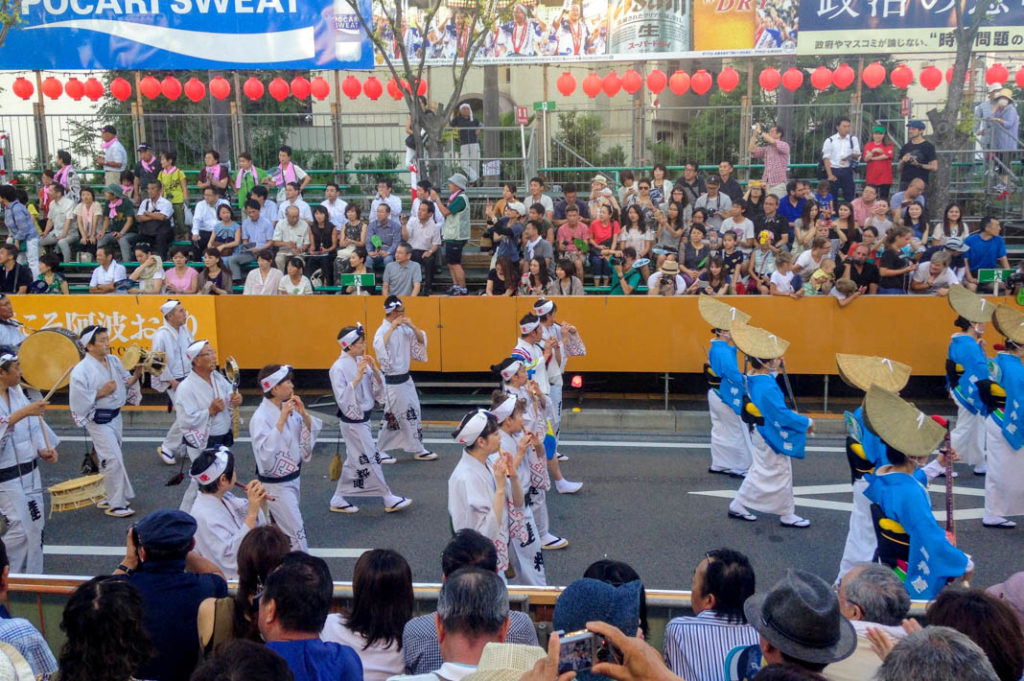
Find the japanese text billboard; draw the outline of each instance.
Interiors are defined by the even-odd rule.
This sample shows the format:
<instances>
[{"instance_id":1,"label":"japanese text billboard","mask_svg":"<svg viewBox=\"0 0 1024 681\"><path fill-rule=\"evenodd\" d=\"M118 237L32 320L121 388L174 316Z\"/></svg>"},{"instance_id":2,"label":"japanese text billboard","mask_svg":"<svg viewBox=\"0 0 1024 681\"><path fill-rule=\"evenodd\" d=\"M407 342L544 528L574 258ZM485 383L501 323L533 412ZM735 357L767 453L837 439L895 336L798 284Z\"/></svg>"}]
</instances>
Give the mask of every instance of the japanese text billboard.
<instances>
[{"instance_id":1,"label":"japanese text billboard","mask_svg":"<svg viewBox=\"0 0 1024 681\"><path fill-rule=\"evenodd\" d=\"M372 48L348 0L21 0L22 23L10 31L1 50L0 69L92 69L131 70L305 68L332 69L372 68ZM368 16L371 0L354 0Z\"/></svg>"},{"instance_id":2,"label":"japanese text billboard","mask_svg":"<svg viewBox=\"0 0 1024 681\"><path fill-rule=\"evenodd\" d=\"M956 23L954 2L960 1L965 11L965 21L970 21L976 9L976 0L803 0L799 10L800 34L798 53L815 55L932 52L948 52L955 47L954 32ZM1024 4L1006 0L992 5L975 41L976 49L987 51L1024 51Z\"/></svg>"}]
</instances>

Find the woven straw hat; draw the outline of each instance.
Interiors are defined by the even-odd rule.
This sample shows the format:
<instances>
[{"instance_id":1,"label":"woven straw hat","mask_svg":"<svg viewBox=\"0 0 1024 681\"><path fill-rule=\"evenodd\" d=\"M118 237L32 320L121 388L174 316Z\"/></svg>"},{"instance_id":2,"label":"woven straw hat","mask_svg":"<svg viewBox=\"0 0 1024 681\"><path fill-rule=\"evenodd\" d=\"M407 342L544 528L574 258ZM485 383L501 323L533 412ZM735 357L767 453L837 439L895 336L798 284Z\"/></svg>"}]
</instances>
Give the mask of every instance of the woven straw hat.
<instances>
[{"instance_id":1,"label":"woven straw hat","mask_svg":"<svg viewBox=\"0 0 1024 681\"><path fill-rule=\"evenodd\" d=\"M873 384L881 387L896 394L906 386L911 374L911 366L882 357L836 353L836 360L839 373L842 380L851 386L867 392Z\"/></svg>"},{"instance_id":2,"label":"woven straw hat","mask_svg":"<svg viewBox=\"0 0 1024 681\"><path fill-rule=\"evenodd\" d=\"M999 332L1001 334L1009 340L1017 344L1024 344L1024 314L1015 308L1004 304L1000 304L996 306L993 318L994 325Z\"/></svg>"},{"instance_id":3,"label":"woven straw hat","mask_svg":"<svg viewBox=\"0 0 1024 681\"><path fill-rule=\"evenodd\" d=\"M492 642L486 644L477 667L476 671L464 677L464 681L517 681L526 673L532 670L537 661L545 657L546 653L544 649L537 646Z\"/></svg>"},{"instance_id":4,"label":"woven straw hat","mask_svg":"<svg viewBox=\"0 0 1024 681\"><path fill-rule=\"evenodd\" d=\"M945 429L910 403L874 384L868 391L864 403L864 415L869 428L891 447L910 457L926 457L936 449L945 437Z\"/></svg>"},{"instance_id":5,"label":"woven straw hat","mask_svg":"<svg viewBox=\"0 0 1024 681\"><path fill-rule=\"evenodd\" d=\"M759 359L775 359L783 356L790 344L787 340L780 338L766 330L748 325L738 320L733 321L730 329L734 343L747 356Z\"/></svg>"},{"instance_id":6,"label":"woven straw hat","mask_svg":"<svg viewBox=\"0 0 1024 681\"><path fill-rule=\"evenodd\" d=\"M700 296L698 302L699 311L703 319L715 329L729 330L734 321L746 323L751 319L750 315L711 296Z\"/></svg>"},{"instance_id":7,"label":"woven straw hat","mask_svg":"<svg viewBox=\"0 0 1024 681\"><path fill-rule=\"evenodd\" d=\"M954 285L949 288L948 301L952 309L958 314L972 323L985 323L991 320L995 306L976 294L961 285Z\"/></svg>"}]
</instances>

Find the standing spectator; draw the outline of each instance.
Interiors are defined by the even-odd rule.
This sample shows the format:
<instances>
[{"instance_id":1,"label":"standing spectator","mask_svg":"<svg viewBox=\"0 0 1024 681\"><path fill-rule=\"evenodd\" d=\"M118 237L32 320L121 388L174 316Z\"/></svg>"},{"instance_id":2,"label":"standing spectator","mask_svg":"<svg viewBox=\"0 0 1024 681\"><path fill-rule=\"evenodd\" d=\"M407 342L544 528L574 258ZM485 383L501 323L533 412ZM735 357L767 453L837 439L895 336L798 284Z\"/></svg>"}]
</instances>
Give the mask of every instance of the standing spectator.
<instances>
[{"instance_id":1,"label":"standing spectator","mask_svg":"<svg viewBox=\"0 0 1024 681\"><path fill-rule=\"evenodd\" d=\"M544 218L550 221L553 219L554 207L552 199L544 193L545 183L543 178L538 176L531 179L529 183L529 196L525 202L529 205L539 203L543 205L544 209Z\"/></svg>"},{"instance_id":2,"label":"standing spectator","mask_svg":"<svg viewBox=\"0 0 1024 681\"><path fill-rule=\"evenodd\" d=\"M782 216L785 217L791 226L800 218L804 210L806 200L801 195L801 190L806 184L805 182L792 180L786 184L786 194L780 202L779 211Z\"/></svg>"},{"instance_id":3,"label":"standing spectator","mask_svg":"<svg viewBox=\"0 0 1024 681\"><path fill-rule=\"evenodd\" d=\"M694 204L694 209L703 208L707 215L706 225L708 229L717 233L720 232L723 220L728 216L733 202L729 196L720 191L721 183L718 175L712 175L706 180L707 192L699 197Z\"/></svg>"},{"instance_id":4,"label":"standing spectator","mask_svg":"<svg viewBox=\"0 0 1024 681\"><path fill-rule=\"evenodd\" d=\"M307 249L309 241L309 228L307 223L299 218L299 209L295 206L289 206L284 212L285 217L277 223L274 230L272 246L278 249L275 261L279 269L284 270L288 259L298 255Z\"/></svg>"},{"instance_id":5,"label":"standing spectator","mask_svg":"<svg viewBox=\"0 0 1024 681\"><path fill-rule=\"evenodd\" d=\"M60 678L64 681L91 681L102 678L111 681L131 681L137 677L153 652L152 637L144 626L144 601L139 589L123 580L106 576L97 576L78 586L68 599L61 618L60 627L66 638L59 657Z\"/></svg>"},{"instance_id":6,"label":"standing spectator","mask_svg":"<svg viewBox=\"0 0 1024 681\"><path fill-rule=\"evenodd\" d=\"M18 191L14 186L9 185L0 185L0 204L4 209L3 216L7 231L10 236L16 243L25 242L27 259L33 277L38 276L39 236L39 232L24 202L19 200Z\"/></svg>"},{"instance_id":7,"label":"standing spectator","mask_svg":"<svg viewBox=\"0 0 1024 681\"><path fill-rule=\"evenodd\" d=\"M346 219L346 214L348 203L339 197L340 189L337 183L331 182L325 186L325 198L320 205L326 208L330 217L330 222L337 226L343 225Z\"/></svg>"},{"instance_id":8,"label":"standing spectator","mask_svg":"<svg viewBox=\"0 0 1024 681\"><path fill-rule=\"evenodd\" d=\"M283 274L280 269L274 267L274 255L271 249L263 249L255 252L257 268L250 271L246 277L243 293L245 295L277 295Z\"/></svg>"},{"instance_id":9,"label":"standing spectator","mask_svg":"<svg viewBox=\"0 0 1024 681\"><path fill-rule=\"evenodd\" d=\"M1018 149L1019 119L1012 92L1008 87L998 91L991 116L989 120L992 127L992 144L991 149L995 151L999 164L999 171L1002 183L997 189L1004 190L1012 173L1010 166L1016 158Z\"/></svg>"},{"instance_id":10,"label":"standing spectator","mask_svg":"<svg viewBox=\"0 0 1024 681\"><path fill-rule=\"evenodd\" d=\"M944 245L947 239L951 237L957 237L961 239L966 239L970 233L969 229L963 220L960 206L955 203L949 203L945 209L942 220L936 223L928 236L927 243L928 247Z\"/></svg>"},{"instance_id":11,"label":"standing spectator","mask_svg":"<svg viewBox=\"0 0 1024 681\"><path fill-rule=\"evenodd\" d=\"M436 190L431 189L431 200L440 207L445 219L441 237L445 246L445 260L448 265L453 284L449 292L450 295L465 295L469 292L466 287L465 272L462 266L462 252L471 235L470 211L465 193L468 183L466 177L457 172L448 179L450 195L446 204L442 204Z\"/></svg>"},{"instance_id":12,"label":"standing spectator","mask_svg":"<svg viewBox=\"0 0 1024 681\"><path fill-rule=\"evenodd\" d=\"M220 220L218 216L219 206L224 205L230 206L226 199L221 198L214 187L208 186L203 191L203 201L197 203L194 210L193 221L191 228L191 237L196 251L200 252L205 249Z\"/></svg>"},{"instance_id":13,"label":"standing spectator","mask_svg":"<svg viewBox=\"0 0 1024 681\"><path fill-rule=\"evenodd\" d=\"M926 185L932 172L937 170L938 166L937 154L934 145L924 138L925 124L922 120L913 120L908 123L908 131L909 141L901 147L899 151L900 189L905 191L913 179L919 179Z\"/></svg>"},{"instance_id":14,"label":"standing spectator","mask_svg":"<svg viewBox=\"0 0 1024 681\"><path fill-rule=\"evenodd\" d=\"M879 262L880 279L878 293L885 295L906 294L908 287L908 275L915 270L916 266L903 250L910 243L912 236L911 230L906 227L895 227L886 234L884 241L885 250Z\"/></svg>"},{"instance_id":15,"label":"standing spectator","mask_svg":"<svg viewBox=\"0 0 1024 681\"><path fill-rule=\"evenodd\" d=\"M279 281L277 292L281 295L313 295L313 288L309 278L303 274L304 264L301 258L292 256L288 258L286 264L286 271Z\"/></svg>"},{"instance_id":16,"label":"standing spectator","mask_svg":"<svg viewBox=\"0 0 1024 681\"><path fill-rule=\"evenodd\" d=\"M1003 87L1000 83L993 83L988 86L988 97L974 109L974 114L977 125L976 131L978 136L978 140L983 150L989 150L993 149L993 143L994 127L989 121L993 114L999 94Z\"/></svg>"},{"instance_id":17,"label":"standing spectator","mask_svg":"<svg viewBox=\"0 0 1024 681\"><path fill-rule=\"evenodd\" d=\"M203 294L216 295L229 295L233 293L233 283L230 273L225 267L219 251L214 248L209 248L204 251L203 258L204 266L198 277L198 292Z\"/></svg>"},{"instance_id":18,"label":"standing spectator","mask_svg":"<svg viewBox=\"0 0 1024 681\"><path fill-rule=\"evenodd\" d=\"M71 155L68 151L62 149L58 151L56 157L58 169L54 175L54 182L61 185L66 189L65 194L71 198L76 204L80 201L81 182L77 172L73 166L73 161Z\"/></svg>"},{"instance_id":19,"label":"standing spectator","mask_svg":"<svg viewBox=\"0 0 1024 681\"><path fill-rule=\"evenodd\" d=\"M546 296L572 296L585 295L585 291L581 280L576 275L576 264L572 261L568 259L563 259L558 261L555 267L555 277L547 286Z\"/></svg>"},{"instance_id":20,"label":"standing spectator","mask_svg":"<svg viewBox=\"0 0 1024 681\"><path fill-rule=\"evenodd\" d=\"M676 181L676 185L682 187L687 199L687 204L692 206L700 196L707 192L706 186L704 181L699 174L699 167L697 163L693 161L687 161L684 167L683 176Z\"/></svg>"},{"instance_id":21,"label":"standing spectator","mask_svg":"<svg viewBox=\"0 0 1024 681\"><path fill-rule=\"evenodd\" d=\"M620 227L619 222L612 219L612 208L608 205L602 205L599 212L599 218L593 221L590 226L590 237L589 241L591 268L595 286L609 286L611 281L611 269L605 257L606 253L617 250ZM634 250L633 260L637 257Z\"/></svg>"},{"instance_id":22,"label":"standing spectator","mask_svg":"<svg viewBox=\"0 0 1024 681\"><path fill-rule=\"evenodd\" d=\"M176 153L172 151L165 151L160 154L161 169L158 178L161 183L163 196L172 203L173 211L173 222L176 238L180 240L188 239L189 229L185 222L185 207L189 197L186 177L183 171L176 167Z\"/></svg>"},{"instance_id":23,"label":"standing spectator","mask_svg":"<svg viewBox=\"0 0 1024 681\"><path fill-rule=\"evenodd\" d=\"M90 251L94 250L97 240L102 218L102 207L95 199L95 191L90 187L81 187L81 201L76 208L77 232L72 232L66 239L58 241L57 246L61 252L64 262L69 262L73 259L71 247L77 242L81 242L81 250Z\"/></svg>"},{"instance_id":24,"label":"standing spectator","mask_svg":"<svg viewBox=\"0 0 1024 681\"><path fill-rule=\"evenodd\" d=\"M377 183L377 193L371 202L370 215L378 215L378 207L383 204L388 206L390 215L397 221L402 213L402 203L400 197L392 193L393 181L389 178L380 178Z\"/></svg>"},{"instance_id":25,"label":"standing spectator","mask_svg":"<svg viewBox=\"0 0 1024 681\"><path fill-rule=\"evenodd\" d=\"M947 295L951 286L959 283L958 277L949 267L951 258L948 252L940 251L933 254L930 261L919 263L911 279L910 288L912 292L943 296Z\"/></svg>"},{"instance_id":26,"label":"standing spectator","mask_svg":"<svg viewBox=\"0 0 1024 681\"><path fill-rule=\"evenodd\" d=\"M919 681L926 678L932 681L999 681L996 673L983 650L966 636L953 629L946 627L929 626L907 636L889 652L875 677L879 681Z\"/></svg>"},{"instance_id":27,"label":"standing spectator","mask_svg":"<svg viewBox=\"0 0 1024 681\"><path fill-rule=\"evenodd\" d=\"M878 125L872 129L872 139L864 147L864 159L866 163L865 180L865 189L869 186L876 187L877 196L888 200L893 182L893 164L895 153L895 145L884 126Z\"/></svg>"},{"instance_id":28,"label":"standing spectator","mask_svg":"<svg viewBox=\"0 0 1024 681\"><path fill-rule=\"evenodd\" d=\"M562 186L564 199L554 207L553 223L556 228L559 227L567 221L567 209L571 205L576 207L580 217L585 220L590 220L589 209L587 203L578 198L576 185L572 183L567 183Z\"/></svg>"},{"instance_id":29,"label":"standing spectator","mask_svg":"<svg viewBox=\"0 0 1024 681\"><path fill-rule=\"evenodd\" d=\"M183 295L196 293L198 289L198 272L188 265L189 248L184 246L174 246L170 251L173 267L165 271L164 278L165 292L171 295ZM99 258L99 249L97 249L97 261Z\"/></svg>"},{"instance_id":30,"label":"standing spectator","mask_svg":"<svg viewBox=\"0 0 1024 681\"><path fill-rule=\"evenodd\" d=\"M101 128L101 145L102 153L95 156L95 162L102 167L104 174L104 185L118 184L121 172L128 168L128 157L125 149L118 139L116 128L112 125L106 125Z\"/></svg>"},{"instance_id":31,"label":"standing spectator","mask_svg":"<svg viewBox=\"0 0 1024 681\"><path fill-rule=\"evenodd\" d=\"M357 654L351 647L321 640L320 635L329 614L333 589L328 565L321 559L297 551L287 554L280 566L268 575L259 605L258 620L260 631L269 648L284 658L295 677L295 681L361 681L363 673L362 665Z\"/></svg>"},{"instance_id":32,"label":"standing spectator","mask_svg":"<svg viewBox=\"0 0 1024 681\"><path fill-rule=\"evenodd\" d=\"M435 205L432 201L417 199L419 203L416 212L402 227L402 238L409 243L412 249L412 260L421 267L423 285L421 289L421 295L431 295L434 273L436 266L436 254L441 244L441 231L434 219Z\"/></svg>"},{"instance_id":33,"label":"standing spectator","mask_svg":"<svg viewBox=\"0 0 1024 681\"><path fill-rule=\"evenodd\" d=\"M205 152L204 157L204 167L200 172L197 181L197 185L202 192L208 187L212 187L221 198L226 196L229 177L229 173L226 166L220 163L220 155L218 151L212 149Z\"/></svg>"},{"instance_id":34,"label":"standing spectator","mask_svg":"<svg viewBox=\"0 0 1024 681\"><path fill-rule=\"evenodd\" d=\"M764 200L764 212L755 222L753 231L758 234L765 230L772 232L772 250L789 250L790 227L788 221L778 211L780 200L775 194L769 194Z\"/></svg>"},{"instance_id":35,"label":"standing spectator","mask_svg":"<svg viewBox=\"0 0 1024 681\"><path fill-rule=\"evenodd\" d=\"M790 162L790 146L782 140L785 131L778 125L773 125L767 132L763 131L759 123L755 125L748 147L748 150L754 158L763 158L765 166L763 177L763 181L767 188L769 194L776 196L780 200L787 196L787 182L788 166Z\"/></svg>"},{"instance_id":36,"label":"standing spectator","mask_svg":"<svg viewBox=\"0 0 1024 681\"><path fill-rule=\"evenodd\" d=\"M863 226L873 210L875 202L879 195L878 191L874 185L869 184L865 184L859 197L855 199L850 203L853 213L854 220L858 226Z\"/></svg>"},{"instance_id":37,"label":"standing spectator","mask_svg":"<svg viewBox=\"0 0 1024 681\"><path fill-rule=\"evenodd\" d=\"M256 260L256 253L272 246L274 227L267 219L260 215L258 202L250 198L244 205L244 210L246 218L241 225L241 245L229 256L225 260L232 274L233 280L237 281L242 279L241 267L247 265Z\"/></svg>"},{"instance_id":38,"label":"standing spectator","mask_svg":"<svg viewBox=\"0 0 1024 681\"><path fill-rule=\"evenodd\" d=\"M493 229L493 233L501 237L495 250L496 258L506 258L518 267L521 256L520 248L522 239L522 234L525 227L521 220L526 211L524 205L518 201L506 205L506 218L498 222Z\"/></svg>"},{"instance_id":39,"label":"standing spectator","mask_svg":"<svg viewBox=\"0 0 1024 681\"><path fill-rule=\"evenodd\" d=\"M851 134L851 123L849 117L841 116L837 121L835 134L827 138L822 148L822 157L827 179L835 185L837 195L841 193L843 201L848 202L853 201L856 195L854 181L853 170L861 154L860 144L856 136Z\"/></svg>"},{"instance_id":40,"label":"standing spectator","mask_svg":"<svg viewBox=\"0 0 1024 681\"><path fill-rule=\"evenodd\" d=\"M869 246L863 243L853 245L849 256L844 261L844 267L842 278L851 280L856 284L857 289L873 295L878 293L880 274L877 266L868 260L869 254Z\"/></svg>"},{"instance_id":41,"label":"standing spectator","mask_svg":"<svg viewBox=\"0 0 1024 681\"><path fill-rule=\"evenodd\" d=\"M141 142L137 147L137 161L133 169L134 179L134 194L139 197L146 192L146 188L151 181L155 181L159 182L160 167L159 160L154 153L151 145L145 142Z\"/></svg>"},{"instance_id":42,"label":"standing spectator","mask_svg":"<svg viewBox=\"0 0 1024 681\"><path fill-rule=\"evenodd\" d=\"M269 179L278 189L276 200L279 204L286 200L286 186L291 183L296 183L300 194L309 183L312 178L300 167L292 162L293 149L287 145L282 145L278 151L279 164L270 172Z\"/></svg>"},{"instance_id":43,"label":"standing spectator","mask_svg":"<svg viewBox=\"0 0 1024 681\"><path fill-rule=\"evenodd\" d=\"M718 166L718 175L720 182L720 191L728 197L734 203L742 199L743 195L742 189L739 183L731 176L734 171L733 164L728 160L722 160Z\"/></svg>"},{"instance_id":44,"label":"standing spectator","mask_svg":"<svg viewBox=\"0 0 1024 681\"><path fill-rule=\"evenodd\" d=\"M63 185L55 182L51 187L52 201L43 232L38 241L38 245L43 248L56 245L62 239L66 239L70 233L74 219L75 202L68 196Z\"/></svg>"},{"instance_id":45,"label":"standing spectator","mask_svg":"<svg viewBox=\"0 0 1024 681\"><path fill-rule=\"evenodd\" d=\"M245 208L245 203L249 200L254 189L264 183L268 177L265 171L258 168L253 162L251 154L247 152L240 152L238 159L238 169L235 176L234 185L238 208L244 212Z\"/></svg>"},{"instance_id":46,"label":"standing spectator","mask_svg":"<svg viewBox=\"0 0 1024 681\"><path fill-rule=\"evenodd\" d=\"M364 681L384 681L403 672L405 668L402 649L404 627L412 617L415 604L410 565L400 554L392 550L375 549L362 554L355 564L352 581L353 597L351 611L329 615L320 636L322 640L334 642L355 649L361 661Z\"/></svg>"},{"instance_id":47,"label":"standing spectator","mask_svg":"<svg viewBox=\"0 0 1024 681\"><path fill-rule=\"evenodd\" d=\"M721 681L726 656L734 647L757 644L758 634L745 617L743 604L755 591L755 574L747 556L725 547L707 552L694 571L691 589L691 602L694 615L674 618L665 626L664 651L669 668L678 676L689 681Z\"/></svg>"},{"instance_id":48,"label":"standing spectator","mask_svg":"<svg viewBox=\"0 0 1024 681\"><path fill-rule=\"evenodd\" d=\"M19 253L18 248L15 244L5 243L0 245L0 294L26 294L33 280L31 272L28 267L17 262L17 258Z\"/></svg>"},{"instance_id":49,"label":"standing spectator","mask_svg":"<svg viewBox=\"0 0 1024 681\"><path fill-rule=\"evenodd\" d=\"M127 274L124 266L118 263L113 255L113 249L111 245L99 244L96 250L97 267L93 269L88 292L95 294L105 294L114 293L117 283L127 278Z\"/></svg>"},{"instance_id":50,"label":"standing spectator","mask_svg":"<svg viewBox=\"0 0 1024 681\"><path fill-rule=\"evenodd\" d=\"M978 232L973 233L964 240L964 244L968 249L965 257L966 275L965 282L973 291L978 285L978 270L995 268L1010 269L1004 239L1000 236L1001 224L999 220L991 216L985 216L981 221Z\"/></svg>"},{"instance_id":51,"label":"standing spectator","mask_svg":"<svg viewBox=\"0 0 1024 681\"><path fill-rule=\"evenodd\" d=\"M424 201L430 200L430 193L433 187L429 180L420 180L417 184L417 190L413 192L414 194L409 215L415 217L418 213L419 204ZM434 202L433 219L440 230L444 223L444 216L438 205Z\"/></svg>"},{"instance_id":52,"label":"standing spectator","mask_svg":"<svg viewBox=\"0 0 1024 681\"><path fill-rule=\"evenodd\" d=\"M384 270L382 282L382 295L386 297L391 296L406 297L419 295L422 279L421 268L411 260L412 248L408 242L400 241L395 248L393 261L387 264Z\"/></svg>"},{"instance_id":53,"label":"standing spectator","mask_svg":"<svg viewBox=\"0 0 1024 681\"><path fill-rule=\"evenodd\" d=\"M475 185L479 182L480 158L479 129L483 124L474 117L470 104L464 102L458 106L458 112L451 122L452 127L456 128L458 134L461 165L466 172L468 180L471 185Z\"/></svg>"},{"instance_id":54,"label":"standing spectator","mask_svg":"<svg viewBox=\"0 0 1024 681\"><path fill-rule=\"evenodd\" d=\"M169 200L162 196L162 184L157 180L151 180L145 186L147 197L140 203L136 217L139 224L139 236L153 245L155 250L161 259L166 259L174 235L171 221L173 214L173 206Z\"/></svg>"},{"instance_id":55,"label":"standing spectator","mask_svg":"<svg viewBox=\"0 0 1024 681\"><path fill-rule=\"evenodd\" d=\"M47 168L42 171L40 178L40 184L37 190L37 206L33 218L37 219L41 225L45 224L46 217L47 218L52 197L50 190L53 184L55 173L52 169ZM26 207L30 207L26 192L25 197L18 197Z\"/></svg>"}]
</instances>

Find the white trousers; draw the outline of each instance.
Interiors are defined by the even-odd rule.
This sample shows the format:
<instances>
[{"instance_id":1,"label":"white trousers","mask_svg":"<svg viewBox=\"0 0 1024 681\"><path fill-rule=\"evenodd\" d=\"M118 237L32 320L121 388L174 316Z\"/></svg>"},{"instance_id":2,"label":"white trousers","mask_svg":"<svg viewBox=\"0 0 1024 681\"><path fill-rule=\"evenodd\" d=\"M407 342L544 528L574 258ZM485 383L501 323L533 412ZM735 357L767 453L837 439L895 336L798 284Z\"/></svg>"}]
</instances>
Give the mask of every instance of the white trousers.
<instances>
[{"instance_id":1,"label":"white trousers","mask_svg":"<svg viewBox=\"0 0 1024 681\"><path fill-rule=\"evenodd\" d=\"M877 542L870 510L871 502L864 494L869 484L863 478L856 480L853 484L853 509L851 513L848 533L836 582L837 584L847 572L859 563L872 561L877 547Z\"/></svg>"},{"instance_id":2,"label":"white trousers","mask_svg":"<svg viewBox=\"0 0 1024 681\"><path fill-rule=\"evenodd\" d=\"M747 508L783 516L795 513L791 457L774 453L756 429L751 433L752 449L752 464L737 493L736 501Z\"/></svg>"},{"instance_id":3,"label":"white trousers","mask_svg":"<svg viewBox=\"0 0 1024 681\"><path fill-rule=\"evenodd\" d=\"M550 527L548 510L546 504L546 490L536 490L530 497L530 502L528 507L532 514L540 538L544 537L549 533Z\"/></svg>"},{"instance_id":4,"label":"white trousers","mask_svg":"<svg viewBox=\"0 0 1024 681\"><path fill-rule=\"evenodd\" d=\"M341 436L345 443L346 452L341 476L336 484L335 497L357 496L372 497L387 497L391 495L380 464L380 457L376 449L369 422L354 424L341 421L340 426ZM332 497L331 505L338 505Z\"/></svg>"},{"instance_id":5,"label":"white trousers","mask_svg":"<svg viewBox=\"0 0 1024 681\"><path fill-rule=\"evenodd\" d=\"M135 495L125 467L121 449L122 435L122 419L120 414L109 423L100 425L90 421L86 424L87 432L92 441L99 463L99 470L104 476L104 488L111 508L124 508Z\"/></svg>"},{"instance_id":6,"label":"white trousers","mask_svg":"<svg viewBox=\"0 0 1024 681\"><path fill-rule=\"evenodd\" d=\"M460 155L463 169L466 171L468 182L476 182L479 178L480 160L481 152L479 143L473 143L469 144L462 144L460 148Z\"/></svg>"},{"instance_id":7,"label":"white trousers","mask_svg":"<svg viewBox=\"0 0 1024 681\"><path fill-rule=\"evenodd\" d=\"M39 255L40 247L38 238L26 240L26 245L25 260L31 271L34 279L38 278L40 272L39 267Z\"/></svg>"},{"instance_id":8,"label":"white trousers","mask_svg":"<svg viewBox=\"0 0 1024 681\"><path fill-rule=\"evenodd\" d=\"M985 477L985 517L1002 517L1024 515L1024 448L1012 449L1003 436L1000 427L991 419L986 419L987 473Z\"/></svg>"},{"instance_id":9,"label":"white trousers","mask_svg":"<svg viewBox=\"0 0 1024 681\"><path fill-rule=\"evenodd\" d=\"M274 501L268 500L267 505L273 521L288 537L293 551L299 551L308 552L307 539L299 505L300 491L300 478L281 483L263 483L269 497L273 497Z\"/></svg>"},{"instance_id":10,"label":"white trousers","mask_svg":"<svg viewBox=\"0 0 1024 681\"><path fill-rule=\"evenodd\" d=\"M559 434L562 415L563 401L563 384L550 384L550 392L548 396L549 404L549 415L552 421L552 428L556 438Z\"/></svg>"},{"instance_id":11,"label":"white trousers","mask_svg":"<svg viewBox=\"0 0 1024 681\"><path fill-rule=\"evenodd\" d=\"M400 449L409 453L418 454L426 452L422 439L421 409L414 382L411 378L400 384L386 384L386 400L384 418L377 438L377 451L384 452L394 449Z\"/></svg>"},{"instance_id":12,"label":"white trousers","mask_svg":"<svg viewBox=\"0 0 1024 681\"><path fill-rule=\"evenodd\" d=\"M955 426L950 435L952 446L962 460L971 465L976 466L985 464L985 446L986 442L985 429L986 417L979 414L974 414L957 402L958 412Z\"/></svg>"},{"instance_id":13,"label":"white trousers","mask_svg":"<svg viewBox=\"0 0 1024 681\"><path fill-rule=\"evenodd\" d=\"M175 419L161 444L161 448L166 452L176 456L181 456L185 450L185 446L183 436L183 429L180 421L175 414ZM176 390L172 388L168 387L167 394L173 406L175 400Z\"/></svg>"},{"instance_id":14,"label":"white trousers","mask_svg":"<svg viewBox=\"0 0 1024 681\"><path fill-rule=\"evenodd\" d=\"M708 389L709 412L711 420L710 446L711 456L711 466L716 469L722 469L741 472L750 469L752 459L750 430L742 420L721 398L716 389Z\"/></svg>"},{"instance_id":15,"label":"white trousers","mask_svg":"<svg viewBox=\"0 0 1024 681\"><path fill-rule=\"evenodd\" d=\"M39 470L37 469L16 479L0 483L0 511L8 522L9 528L3 538L12 574L43 574L43 548L44 508L43 495Z\"/></svg>"},{"instance_id":16,"label":"white trousers","mask_svg":"<svg viewBox=\"0 0 1024 681\"><path fill-rule=\"evenodd\" d=\"M510 562L515 568L516 576L509 582L514 585L535 586L546 586L546 578L543 554L541 546L541 536L530 508L526 507L524 512L527 535L527 542L521 542L514 537L509 537L509 554Z\"/></svg>"}]
</instances>

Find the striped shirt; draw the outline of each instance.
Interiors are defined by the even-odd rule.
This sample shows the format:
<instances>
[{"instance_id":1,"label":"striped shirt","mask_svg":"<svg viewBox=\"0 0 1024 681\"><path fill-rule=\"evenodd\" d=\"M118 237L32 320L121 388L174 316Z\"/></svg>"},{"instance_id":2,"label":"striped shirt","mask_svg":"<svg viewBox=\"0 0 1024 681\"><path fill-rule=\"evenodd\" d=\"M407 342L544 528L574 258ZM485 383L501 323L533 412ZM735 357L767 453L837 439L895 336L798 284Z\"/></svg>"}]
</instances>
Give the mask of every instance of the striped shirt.
<instances>
[{"instance_id":1,"label":"striped shirt","mask_svg":"<svg viewBox=\"0 0 1024 681\"><path fill-rule=\"evenodd\" d=\"M402 649L406 673L412 675L426 674L440 669L443 662L441 655L435 621L435 612L410 619L403 628ZM520 611L509 611L510 621L506 642L536 646L539 645L536 631L528 614Z\"/></svg>"},{"instance_id":2,"label":"striped shirt","mask_svg":"<svg viewBox=\"0 0 1024 681\"><path fill-rule=\"evenodd\" d=\"M724 677L724 664L729 651L736 647L757 644L760 640L757 632L751 625L731 623L713 611L709 610L692 617L681 617L671 620L666 627L664 637L666 663L674 673L687 681L722 681Z\"/></svg>"}]
</instances>

